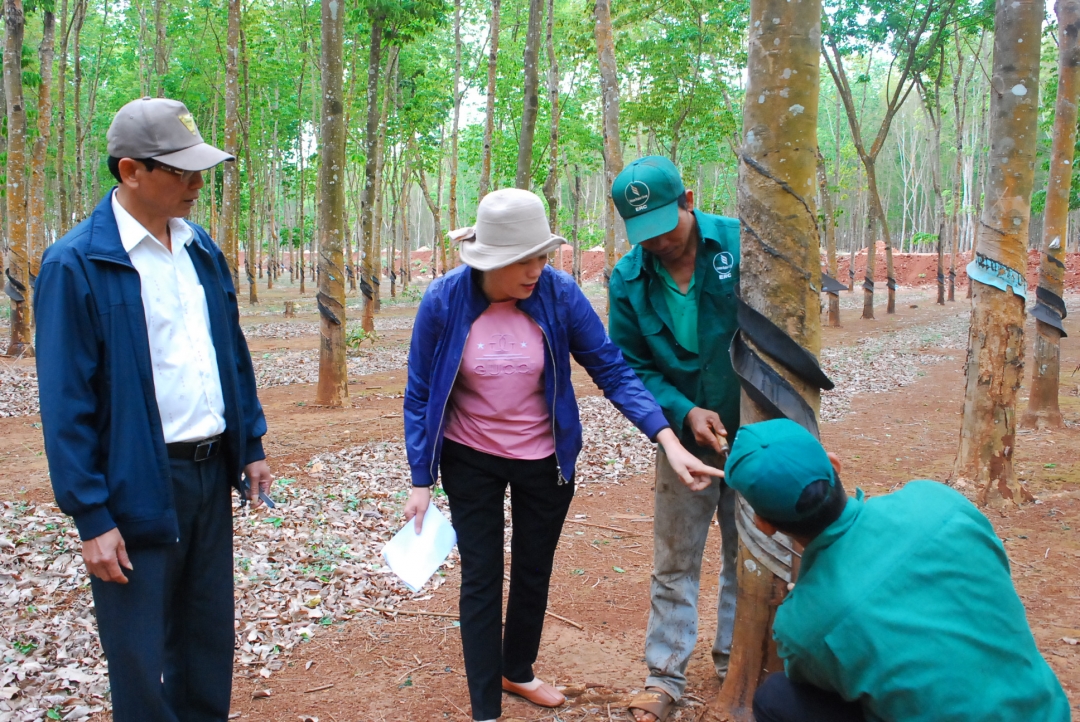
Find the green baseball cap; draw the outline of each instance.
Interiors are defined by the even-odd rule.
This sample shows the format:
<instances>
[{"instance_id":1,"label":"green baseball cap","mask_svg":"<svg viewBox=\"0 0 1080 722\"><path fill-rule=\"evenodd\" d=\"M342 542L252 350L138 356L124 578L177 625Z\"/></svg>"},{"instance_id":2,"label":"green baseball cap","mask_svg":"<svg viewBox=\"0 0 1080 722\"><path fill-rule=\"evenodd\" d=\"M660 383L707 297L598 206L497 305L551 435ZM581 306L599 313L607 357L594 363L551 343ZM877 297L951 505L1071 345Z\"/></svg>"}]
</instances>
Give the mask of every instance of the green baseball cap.
<instances>
[{"instance_id":1,"label":"green baseball cap","mask_svg":"<svg viewBox=\"0 0 1080 722\"><path fill-rule=\"evenodd\" d=\"M798 502L806 487L819 480L826 480L831 488L836 485L836 477L833 467L820 442L802 426L788 419L776 419L747 425L740 428L730 451L725 468L725 480L728 485L740 492L758 515L772 522L795 522L806 518L818 509L797 509Z\"/></svg>"},{"instance_id":2,"label":"green baseball cap","mask_svg":"<svg viewBox=\"0 0 1080 722\"><path fill-rule=\"evenodd\" d=\"M630 162L616 178L611 189L611 196L615 205L625 222L628 238L631 244L637 244L673 230L679 221L677 199L686 191L677 167L667 158L662 156L647 156Z\"/></svg>"}]
</instances>

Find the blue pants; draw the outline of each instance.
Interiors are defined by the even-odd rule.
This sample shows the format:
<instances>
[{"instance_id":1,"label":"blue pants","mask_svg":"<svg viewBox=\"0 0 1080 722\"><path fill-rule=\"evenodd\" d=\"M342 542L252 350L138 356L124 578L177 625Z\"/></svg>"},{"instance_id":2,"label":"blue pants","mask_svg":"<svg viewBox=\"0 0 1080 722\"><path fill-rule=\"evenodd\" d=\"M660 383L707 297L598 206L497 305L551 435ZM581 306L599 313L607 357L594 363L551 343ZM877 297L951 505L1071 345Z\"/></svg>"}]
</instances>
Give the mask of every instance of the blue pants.
<instances>
[{"instance_id":1,"label":"blue pants","mask_svg":"<svg viewBox=\"0 0 1080 722\"><path fill-rule=\"evenodd\" d=\"M181 534L177 543L127 550L134 569L126 572L128 584L105 582L93 577L91 581L100 637L108 661L114 722L224 722L229 714L234 644L233 564L231 494L223 454L202 462L170 459L174 501Z\"/></svg>"},{"instance_id":2,"label":"blue pants","mask_svg":"<svg viewBox=\"0 0 1080 722\"><path fill-rule=\"evenodd\" d=\"M844 701L839 695L809 685L792 683L783 672L771 674L756 691L753 702L753 712L757 722L864 722L865 718L860 703Z\"/></svg>"}]
</instances>

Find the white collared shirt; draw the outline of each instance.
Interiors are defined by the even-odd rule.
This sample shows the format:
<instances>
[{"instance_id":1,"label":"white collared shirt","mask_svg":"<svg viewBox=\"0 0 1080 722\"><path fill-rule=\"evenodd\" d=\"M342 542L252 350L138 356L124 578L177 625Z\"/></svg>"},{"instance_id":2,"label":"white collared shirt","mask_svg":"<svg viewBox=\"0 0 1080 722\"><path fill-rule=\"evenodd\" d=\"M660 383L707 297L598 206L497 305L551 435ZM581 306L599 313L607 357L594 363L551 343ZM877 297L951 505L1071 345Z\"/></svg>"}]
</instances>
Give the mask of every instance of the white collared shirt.
<instances>
[{"instance_id":1,"label":"white collared shirt","mask_svg":"<svg viewBox=\"0 0 1080 722\"><path fill-rule=\"evenodd\" d=\"M169 219L172 248L171 252L122 207L114 191L111 202L123 246L140 277L142 301L146 320L156 398L166 443L201 440L221 433L225 430L223 397L205 294L188 251L188 246L194 238L194 231L182 218Z\"/></svg>"}]
</instances>

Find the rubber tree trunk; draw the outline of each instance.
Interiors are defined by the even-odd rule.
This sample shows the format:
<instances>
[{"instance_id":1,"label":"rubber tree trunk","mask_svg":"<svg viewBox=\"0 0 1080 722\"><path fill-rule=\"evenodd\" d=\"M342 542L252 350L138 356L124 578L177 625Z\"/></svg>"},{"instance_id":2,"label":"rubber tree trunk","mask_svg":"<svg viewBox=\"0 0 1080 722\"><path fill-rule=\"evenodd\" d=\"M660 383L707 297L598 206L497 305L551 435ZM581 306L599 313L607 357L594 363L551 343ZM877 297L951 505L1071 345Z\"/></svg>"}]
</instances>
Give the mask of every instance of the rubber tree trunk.
<instances>
[{"instance_id":1,"label":"rubber tree trunk","mask_svg":"<svg viewBox=\"0 0 1080 722\"><path fill-rule=\"evenodd\" d=\"M72 27L73 46L72 50L73 64L73 91L74 97L72 102L74 126L74 156L75 166L73 198L73 221L77 223L86 217L84 194L85 177L84 170L84 145L81 140L84 136L82 106L82 67L81 34L86 19L88 0L81 0L77 5Z\"/></svg>"},{"instance_id":2,"label":"rubber tree trunk","mask_svg":"<svg viewBox=\"0 0 1080 722\"><path fill-rule=\"evenodd\" d=\"M478 190L478 202L488 193L490 188L492 152L497 81L497 62L499 39L500 13L501 0L491 0L490 33L490 47L488 63L488 77L486 95L486 111L479 183Z\"/></svg>"},{"instance_id":3,"label":"rubber tree trunk","mask_svg":"<svg viewBox=\"0 0 1080 722\"><path fill-rule=\"evenodd\" d=\"M936 260L937 264L937 304L945 305L946 289L944 266L945 235L947 223L943 193L940 150L942 118L941 111L941 85L944 69L944 52L942 52L932 93L924 86L921 78L917 81L923 108L929 122L931 130L929 153L930 157L932 185L935 204L934 209L937 226Z\"/></svg>"},{"instance_id":4,"label":"rubber tree trunk","mask_svg":"<svg viewBox=\"0 0 1080 722\"><path fill-rule=\"evenodd\" d=\"M301 67L297 89L298 117L297 146L298 198L296 218L299 236L294 242L296 247L296 260L293 265L294 272L298 274L300 282L299 292L302 297L306 292L305 281L306 272L305 265L305 241L306 237L305 218L305 190L306 184L303 133L304 123L303 104L304 75L306 68L306 52L301 58Z\"/></svg>"},{"instance_id":5,"label":"rubber tree trunk","mask_svg":"<svg viewBox=\"0 0 1080 722\"><path fill-rule=\"evenodd\" d=\"M975 259L968 267L973 303L966 369L966 389L959 448L953 476L974 482L980 505L1003 499L1018 503L1025 497L1013 469L1016 422L1016 398L1023 376L1024 285L1030 204L1035 168L1039 77L1039 54L1043 5L1032 0L997 0L991 94L990 152L988 158L984 209L980 220Z\"/></svg>"},{"instance_id":6,"label":"rubber tree trunk","mask_svg":"<svg viewBox=\"0 0 1080 722\"><path fill-rule=\"evenodd\" d=\"M453 103L450 157L448 213L450 228L454 229L458 228L458 174L459 162L458 133L463 95L460 89L461 81L462 48L461 31L461 0L454 0L454 55L453 78Z\"/></svg>"},{"instance_id":7,"label":"rubber tree trunk","mask_svg":"<svg viewBox=\"0 0 1080 722\"><path fill-rule=\"evenodd\" d=\"M167 73L168 58L166 40L166 14L168 9L166 0L155 0L154 8L155 26L155 39L154 50L156 85L156 97L164 97L164 79Z\"/></svg>"},{"instance_id":8,"label":"rubber tree trunk","mask_svg":"<svg viewBox=\"0 0 1080 722\"><path fill-rule=\"evenodd\" d=\"M830 274L834 279L838 277L838 272L836 252L835 221L831 192L828 187L827 176L824 160L818 150L816 169L820 194L822 201L822 221L824 225L824 232L827 264ZM839 293L827 293L828 301L828 326L833 327L841 327L840 314Z\"/></svg>"},{"instance_id":9,"label":"rubber tree trunk","mask_svg":"<svg viewBox=\"0 0 1080 722\"><path fill-rule=\"evenodd\" d=\"M524 83L524 93L515 182L515 187L528 190L531 184L532 170L533 144L539 105L539 89L538 68L543 10L543 0L529 0L529 13L523 63Z\"/></svg>"},{"instance_id":10,"label":"rubber tree trunk","mask_svg":"<svg viewBox=\"0 0 1080 722\"><path fill-rule=\"evenodd\" d=\"M611 188L617 175L623 170L623 163L619 126L619 85L611 20L611 0L597 0L594 4L594 33L597 46L601 90L604 170L606 189ZM604 240L605 257L604 282L606 286L617 259L615 236L615 206L605 191L604 198L605 235Z\"/></svg>"},{"instance_id":11,"label":"rubber tree trunk","mask_svg":"<svg viewBox=\"0 0 1080 722\"><path fill-rule=\"evenodd\" d=\"M235 157L238 153L239 109L239 36L241 0L229 0L226 51L225 133L224 150ZM221 247L227 261L235 289L239 292L238 245L238 229L240 186L237 162L225 162L223 170L222 219L223 229Z\"/></svg>"},{"instance_id":12,"label":"rubber tree trunk","mask_svg":"<svg viewBox=\"0 0 1080 722\"><path fill-rule=\"evenodd\" d=\"M957 65L951 69L953 78L953 103L954 113L953 122L955 133L955 159L952 192L952 206L950 224L950 236L951 246L947 301L955 302L956 257L959 249L961 196L963 177L965 127L967 118L967 86L964 82L964 54L959 39L959 29L954 32L954 46L957 57Z\"/></svg>"},{"instance_id":13,"label":"rubber tree trunk","mask_svg":"<svg viewBox=\"0 0 1080 722\"><path fill-rule=\"evenodd\" d=\"M57 60L57 117L56 121L57 137L55 174L56 178L56 201L59 211L59 222L56 230L59 235L68 231L71 221L69 195L69 189L66 174L66 99L68 47L72 18L68 17L68 0L63 0L61 10L60 50ZM73 13L77 13L80 0L76 0Z\"/></svg>"},{"instance_id":14,"label":"rubber tree trunk","mask_svg":"<svg viewBox=\"0 0 1080 722\"><path fill-rule=\"evenodd\" d=\"M876 253L876 215L872 211L867 214L866 222L867 234L867 252L863 286L864 294L864 301L862 319L874 319L873 303L874 299L874 284Z\"/></svg>"},{"instance_id":15,"label":"rubber tree trunk","mask_svg":"<svg viewBox=\"0 0 1080 722\"><path fill-rule=\"evenodd\" d=\"M371 30L369 42L369 56L367 86L367 117L365 135L365 175L361 208L361 229L363 248L362 273L360 286L363 298L362 329L368 333L374 332L375 286L378 262L376 256L378 249L373 246L374 226L374 207L377 200L377 155L380 108L378 97L382 42L385 19L373 4L371 11Z\"/></svg>"},{"instance_id":16,"label":"rubber tree trunk","mask_svg":"<svg viewBox=\"0 0 1080 722\"><path fill-rule=\"evenodd\" d=\"M42 14L43 30L39 50L40 83L38 89L37 118L37 135L32 148L30 194L28 209L28 241L30 248L30 275L33 280L38 274L42 254L47 244L46 203L46 162L52 122L52 109L51 96L53 59L55 43L55 15L46 9Z\"/></svg>"},{"instance_id":17,"label":"rubber tree trunk","mask_svg":"<svg viewBox=\"0 0 1080 722\"><path fill-rule=\"evenodd\" d=\"M1066 246L1068 227L1068 206L1077 131L1077 103L1080 87L1080 0L1058 0L1055 6L1059 30L1058 85L1042 241L1039 286L1051 303L1038 302L1041 307L1036 312L1057 323L1049 323L1037 318L1034 345L1032 380L1028 408L1021 421L1022 427L1033 428L1045 427L1059 428L1064 424L1058 402L1060 365L1061 314L1056 301L1063 295Z\"/></svg>"},{"instance_id":18,"label":"rubber tree trunk","mask_svg":"<svg viewBox=\"0 0 1080 722\"><path fill-rule=\"evenodd\" d=\"M559 146L559 72L553 37L555 7L554 0L547 0L546 45L548 61L547 84L550 112L549 158L548 172L543 187L543 192L548 205L549 226L552 233L557 233L559 198L558 188ZM562 270L562 252L561 248L556 252L558 255L559 269Z\"/></svg>"},{"instance_id":19,"label":"rubber tree trunk","mask_svg":"<svg viewBox=\"0 0 1080 722\"><path fill-rule=\"evenodd\" d=\"M741 226L740 297L789 334L796 343L816 354L820 347L820 263L818 230L813 195L817 161L817 127L819 84L820 0L791 3L786 0L751 0L747 92L743 119L744 139L738 178L738 210ZM755 689L766 674L781 669L772 640L771 624L789 582L775 572L770 562L754 553L767 541L753 525L740 523L740 546L738 558L738 596L730 669L715 704L722 716L741 722L753 720L752 701ZM762 353L767 362L788 380L816 413L820 403L818 390L801 382ZM765 419L767 414L743 392L740 421L745 424ZM776 68L791 68L791 73L776 72Z\"/></svg>"},{"instance_id":20,"label":"rubber tree trunk","mask_svg":"<svg viewBox=\"0 0 1080 722\"><path fill-rule=\"evenodd\" d=\"M387 59L382 102L379 118L379 129L376 136L375 200L372 216L372 232L370 245L374 251L372 283L374 294L374 312L379 313L381 308L382 251L383 211L386 195L386 181L384 171L386 151L385 144L387 137L387 123L391 97L393 93L393 80L396 69L399 46L395 45L390 47Z\"/></svg>"},{"instance_id":21,"label":"rubber tree trunk","mask_svg":"<svg viewBox=\"0 0 1080 722\"><path fill-rule=\"evenodd\" d=\"M33 356L31 330L29 267L27 244L26 121L21 64L25 22L22 0L4 0L5 39L3 64L8 126L6 203L8 224L8 255L5 266L4 286L10 301L10 340L7 350L9 356Z\"/></svg>"},{"instance_id":22,"label":"rubber tree trunk","mask_svg":"<svg viewBox=\"0 0 1080 722\"><path fill-rule=\"evenodd\" d=\"M256 201L256 174L251 158L251 107L249 73L249 61L245 34L242 27L240 32L244 89L244 111L245 117L243 126L244 160L248 189L247 228L245 263L245 269L249 290L249 305L257 305L259 301L256 274L261 267L260 249L261 245L256 229Z\"/></svg>"},{"instance_id":23,"label":"rubber tree trunk","mask_svg":"<svg viewBox=\"0 0 1080 722\"><path fill-rule=\"evenodd\" d=\"M343 103L343 58L344 8L340 0L321 0L321 47L322 105L321 113L319 183L320 188L319 219L319 288L317 299L320 316L320 360L316 404L340 408L348 397L345 337L346 323L345 300L345 280L343 268L343 242L346 229L344 186L345 182L345 144L346 134Z\"/></svg>"}]
</instances>

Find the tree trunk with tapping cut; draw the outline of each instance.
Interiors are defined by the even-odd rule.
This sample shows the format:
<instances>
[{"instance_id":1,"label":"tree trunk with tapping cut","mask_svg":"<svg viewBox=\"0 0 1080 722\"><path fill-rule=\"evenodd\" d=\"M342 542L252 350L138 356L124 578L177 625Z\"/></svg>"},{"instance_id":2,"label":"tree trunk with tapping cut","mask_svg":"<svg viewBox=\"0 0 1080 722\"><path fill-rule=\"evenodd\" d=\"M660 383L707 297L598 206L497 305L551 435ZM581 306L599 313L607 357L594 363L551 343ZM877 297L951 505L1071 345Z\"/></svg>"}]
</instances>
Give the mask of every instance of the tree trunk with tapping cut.
<instances>
[{"instance_id":1,"label":"tree trunk with tapping cut","mask_svg":"<svg viewBox=\"0 0 1080 722\"><path fill-rule=\"evenodd\" d=\"M740 293L744 301L787 332L797 344L816 354L820 349L820 274L819 237L813 193L817 162L817 128L819 85L820 0L791 3L786 0L751 0L747 87L738 183L738 210L741 227ZM782 669L772 641L772 622L788 583L754 556L741 527L738 563L738 598L729 670L714 706L721 716L740 722L753 720L752 699L758 685L768 673ZM820 401L819 390L799 380L762 352L761 357L787 379L816 414ZM768 418L744 391L740 408L743 425ZM774 68L791 68L793 73L776 73Z\"/></svg>"},{"instance_id":2,"label":"tree trunk with tapping cut","mask_svg":"<svg viewBox=\"0 0 1080 722\"><path fill-rule=\"evenodd\" d=\"M10 339L7 351L8 356L33 356L30 299L29 261L27 251L27 194L25 149L27 124L23 93L22 56L25 22L22 0L4 0L5 39L3 64L8 126L6 203L8 224L8 255L5 266L4 286L8 289L10 305Z\"/></svg>"},{"instance_id":3,"label":"tree trunk with tapping cut","mask_svg":"<svg viewBox=\"0 0 1080 722\"><path fill-rule=\"evenodd\" d=\"M1058 83L1042 242L1039 287L1058 297L1063 296L1068 223L1068 207L1077 131L1077 105L1080 85L1080 0L1058 0L1055 4L1059 33ZM1036 320L1032 381L1027 410L1021 421L1021 426L1027 428L1061 428L1064 422L1059 407L1060 344L1061 332L1052 325Z\"/></svg>"},{"instance_id":4,"label":"tree trunk with tapping cut","mask_svg":"<svg viewBox=\"0 0 1080 722\"><path fill-rule=\"evenodd\" d=\"M488 78L486 96L486 110L478 194L478 202L489 192L491 173L492 145L494 126L497 74L497 60L499 40L500 10L501 0L491 0L490 33L490 47L488 65Z\"/></svg>"},{"instance_id":5,"label":"tree trunk with tapping cut","mask_svg":"<svg viewBox=\"0 0 1080 722\"><path fill-rule=\"evenodd\" d=\"M619 129L619 84L615 54L614 39L611 21L611 0L596 0L594 4L594 33L597 46L600 75L602 116L604 169L606 192L612 187L615 179L623 168L623 162ZM606 285L616 262L615 223L615 206L605 191L604 207L605 227L604 247L605 251L604 284Z\"/></svg>"},{"instance_id":6,"label":"tree trunk with tapping cut","mask_svg":"<svg viewBox=\"0 0 1080 722\"><path fill-rule=\"evenodd\" d=\"M224 151L235 157L238 153L239 109L239 35L241 4L240 0L229 0L226 51L225 133ZM223 171L221 248L226 258L235 288L239 294L238 241L239 201L240 187L237 160L224 163Z\"/></svg>"},{"instance_id":7,"label":"tree trunk with tapping cut","mask_svg":"<svg viewBox=\"0 0 1080 722\"><path fill-rule=\"evenodd\" d=\"M341 408L348 396L345 333L346 329L345 282L343 267L343 239L346 231L344 190L346 129L344 124L343 89L343 61L344 7L339 0L321 0L321 60L322 94L319 165L320 202L318 206L319 222L319 290L317 295L320 317L320 357L316 404Z\"/></svg>"},{"instance_id":8,"label":"tree trunk with tapping cut","mask_svg":"<svg viewBox=\"0 0 1080 722\"><path fill-rule=\"evenodd\" d=\"M524 91L515 182L515 187L528 190L531 184L532 172L533 144L539 107L539 84L538 73L539 51L541 40L541 27L543 12L543 0L529 0L529 13L523 62L524 84Z\"/></svg>"},{"instance_id":9,"label":"tree trunk with tapping cut","mask_svg":"<svg viewBox=\"0 0 1080 722\"><path fill-rule=\"evenodd\" d=\"M380 107L378 101L379 74L381 61L382 38L385 24L385 17L373 7L371 13L371 29L369 41L369 56L367 86L367 118L364 142L365 148L365 176L362 194L361 215L361 228L363 254L361 284L363 297L362 329L368 333L374 332L375 291L376 285L377 261L374 256L378 249L372 243L374 232L374 206L377 199L377 153Z\"/></svg>"},{"instance_id":10,"label":"tree trunk with tapping cut","mask_svg":"<svg viewBox=\"0 0 1080 722\"><path fill-rule=\"evenodd\" d=\"M989 267L1011 269L1022 279L1026 271L1028 228L1036 151L1040 45L1043 4L1028 0L997 0L991 97L990 148L984 206L977 238L975 264L982 255ZM1023 289L1009 284L1005 290L969 277L973 301L966 369L966 389L959 448L954 467L954 477L974 483L980 505L1003 500L1020 503L1027 495L1015 476L1012 459L1016 440L1016 401L1023 374L1024 350L1024 306Z\"/></svg>"},{"instance_id":11,"label":"tree trunk with tapping cut","mask_svg":"<svg viewBox=\"0 0 1080 722\"><path fill-rule=\"evenodd\" d=\"M828 187L828 181L824 160L819 151L817 162L817 172L819 189L822 200L822 216L825 227L824 231L828 272L833 278L837 278L838 272L836 253L835 220L831 192ZM840 310L838 293L828 293L828 326L833 327L841 327Z\"/></svg>"}]
</instances>

